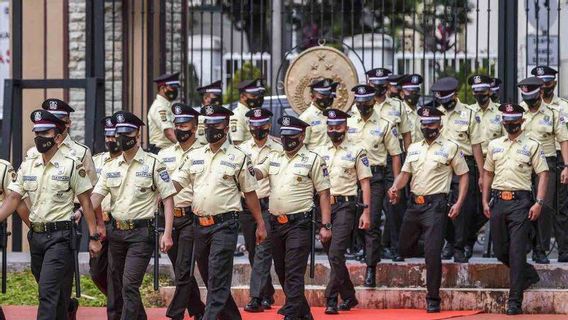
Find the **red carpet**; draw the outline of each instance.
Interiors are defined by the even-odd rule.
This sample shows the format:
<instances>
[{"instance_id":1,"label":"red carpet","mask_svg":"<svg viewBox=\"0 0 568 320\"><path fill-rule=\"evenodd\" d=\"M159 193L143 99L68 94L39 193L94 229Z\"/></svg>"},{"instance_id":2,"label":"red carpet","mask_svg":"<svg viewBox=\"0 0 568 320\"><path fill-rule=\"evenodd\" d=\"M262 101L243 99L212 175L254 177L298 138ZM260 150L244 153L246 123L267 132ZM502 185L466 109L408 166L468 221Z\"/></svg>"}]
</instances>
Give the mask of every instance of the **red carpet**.
<instances>
[{"instance_id":1,"label":"red carpet","mask_svg":"<svg viewBox=\"0 0 568 320\"><path fill-rule=\"evenodd\" d=\"M315 320L324 319L375 320L429 320L446 319L474 315L480 313L477 311L447 311L437 314L427 314L424 310L401 309L382 310L356 309L348 312L344 312L339 315L325 315L322 308L313 308L312 310ZM36 319L36 307L30 306L2 306L7 320L32 320ZM80 307L77 318L81 320L95 320L106 319L105 309L101 308ZM266 312L254 314L242 312L243 320L271 320L282 319L282 317L276 313L276 307L274 309ZM161 308L155 308L146 310L150 320L168 320L165 316L165 309Z\"/></svg>"}]
</instances>

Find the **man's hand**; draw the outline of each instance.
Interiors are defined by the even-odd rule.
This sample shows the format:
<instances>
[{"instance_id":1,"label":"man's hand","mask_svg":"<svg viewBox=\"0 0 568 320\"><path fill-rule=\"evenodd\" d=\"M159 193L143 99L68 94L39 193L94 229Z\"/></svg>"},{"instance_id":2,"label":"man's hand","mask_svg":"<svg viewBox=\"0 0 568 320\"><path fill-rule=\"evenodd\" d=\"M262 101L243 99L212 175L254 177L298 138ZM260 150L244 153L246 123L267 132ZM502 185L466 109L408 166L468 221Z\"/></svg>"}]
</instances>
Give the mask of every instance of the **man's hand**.
<instances>
[{"instance_id":1,"label":"man's hand","mask_svg":"<svg viewBox=\"0 0 568 320\"><path fill-rule=\"evenodd\" d=\"M455 203L450 209L448 215L449 218L453 220L460 214L461 206L461 204Z\"/></svg>"},{"instance_id":2,"label":"man's hand","mask_svg":"<svg viewBox=\"0 0 568 320\"><path fill-rule=\"evenodd\" d=\"M565 167L561 172L561 183L564 184L568 184L568 167Z\"/></svg>"},{"instance_id":3,"label":"man's hand","mask_svg":"<svg viewBox=\"0 0 568 320\"><path fill-rule=\"evenodd\" d=\"M491 210L489 204L485 203L483 205L483 213L489 220L491 216Z\"/></svg>"},{"instance_id":4,"label":"man's hand","mask_svg":"<svg viewBox=\"0 0 568 320\"><path fill-rule=\"evenodd\" d=\"M72 220L73 219L77 224L81 224L80 223L83 213L82 208L78 208L73 214Z\"/></svg>"},{"instance_id":5,"label":"man's hand","mask_svg":"<svg viewBox=\"0 0 568 320\"><path fill-rule=\"evenodd\" d=\"M389 200L389 202L392 204L397 204L399 200L398 190L393 186L388 190L387 196L388 194Z\"/></svg>"},{"instance_id":6,"label":"man's hand","mask_svg":"<svg viewBox=\"0 0 568 320\"><path fill-rule=\"evenodd\" d=\"M265 226L264 221L260 221L260 223L257 223L256 234L256 244L258 245L262 243L265 240L267 236L267 232Z\"/></svg>"},{"instance_id":7,"label":"man's hand","mask_svg":"<svg viewBox=\"0 0 568 320\"><path fill-rule=\"evenodd\" d=\"M173 241L171 235L172 234L168 234L164 233L161 238L160 245L160 249L162 253L166 253L173 245Z\"/></svg>"},{"instance_id":8,"label":"man's hand","mask_svg":"<svg viewBox=\"0 0 568 320\"><path fill-rule=\"evenodd\" d=\"M540 215L541 213L542 206L540 204L536 203L530 208L528 218L532 221L536 221Z\"/></svg>"},{"instance_id":9,"label":"man's hand","mask_svg":"<svg viewBox=\"0 0 568 320\"><path fill-rule=\"evenodd\" d=\"M371 222L370 216L370 212L369 208L365 208L359 220L359 224L358 228L363 230L367 230L370 228Z\"/></svg>"},{"instance_id":10,"label":"man's hand","mask_svg":"<svg viewBox=\"0 0 568 320\"><path fill-rule=\"evenodd\" d=\"M106 240L106 235L107 237L106 231L106 227L103 221L97 223L96 229L97 227L97 233L101 234L100 235L100 240L102 241Z\"/></svg>"},{"instance_id":11,"label":"man's hand","mask_svg":"<svg viewBox=\"0 0 568 320\"><path fill-rule=\"evenodd\" d=\"M92 240L90 240L89 243L89 248L90 256L93 257L97 257L101 254L102 246L101 241L97 240L98 241Z\"/></svg>"},{"instance_id":12,"label":"man's hand","mask_svg":"<svg viewBox=\"0 0 568 320\"><path fill-rule=\"evenodd\" d=\"M324 227L323 226L320 230L320 239L322 243L326 243L330 241L332 236L331 231Z\"/></svg>"}]
</instances>

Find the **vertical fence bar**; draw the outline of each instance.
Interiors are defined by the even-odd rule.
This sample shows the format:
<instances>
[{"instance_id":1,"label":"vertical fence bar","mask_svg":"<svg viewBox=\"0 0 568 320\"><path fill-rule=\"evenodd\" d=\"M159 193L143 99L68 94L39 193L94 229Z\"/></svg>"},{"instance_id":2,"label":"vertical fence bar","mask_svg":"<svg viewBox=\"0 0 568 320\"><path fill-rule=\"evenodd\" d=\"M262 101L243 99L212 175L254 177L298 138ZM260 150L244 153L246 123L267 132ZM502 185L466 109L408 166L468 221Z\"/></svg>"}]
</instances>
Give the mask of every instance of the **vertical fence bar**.
<instances>
[{"instance_id":1,"label":"vertical fence bar","mask_svg":"<svg viewBox=\"0 0 568 320\"><path fill-rule=\"evenodd\" d=\"M140 98L142 108L141 113L142 119L146 119L145 115L147 110L147 106L145 105L144 94L144 72L145 68L144 61L146 57L145 54L145 43L144 39L145 31L145 9L146 1L152 1L150 0L145 0L141 2L140 7L141 11L140 12L140 20L141 24L140 33L140 51L141 49L140 67L141 74L140 81ZM146 134L148 134L148 129L146 129ZM144 141L141 141L142 146ZM144 140L143 136L141 140Z\"/></svg>"},{"instance_id":2,"label":"vertical fence bar","mask_svg":"<svg viewBox=\"0 0 568 320\"><path fill-rule=\"evenodd\" d=\"M227 82L224 78L223 80L224 60L224 21L223 17L224 11L224 6L220 4L219 9L220 7L219 17L220 37L221 41L220 62L220 78L218 79L213 79L216 80L221 80L223 84Z\"/></svg>"},{"instance_id":3,"label":"vertical fence bar","mask_svg":"<svg viewBox=\"0 0 568 320\"><path fill-rule=\"evenodd\" d=\"M372 3L372 16L371 45L371 53L372 51L371 58L371 69L375 67L374 57L375 55L375 27L376 13L376 9L375 0L373 0Z\"/></svg>"},{"instance_id":4,"label":"vertical fence bar","mask_svg":"<svg viewBox=\"0 0 568 320\"><path fill-rule=\"evenodd\" d=\"M43 80L47 79L47 52L48 48L47 39L48 28L47 19L47 0L43 0L43 54ZM45 87L43 90L43 96L44 100L47 99L47 90Z\"/></svg>"},{"instance_id":5,"label":"vertical fence bar","mask_svg":"<svg viewBox=\"0 0 568 320\"><path fill-rule=\"evenodd\" d=\"M330 10L330 28L329 33L331 38L334 38L334 9L335 3L332 1L331 0L329 4ZM326 7L324 4L322 10ZM323 1L325 0L321 0Z\"/></svg>"},{"instance_id":6,"label":"vertical fence bar","mask_svg":"<svg viewBox=\"0 0 568 320\"><path fill-rule=\"evenodd\" d=\"M545 3L547 10L547 27L546 31L547 41L547 66L551 65L550 64L550 1L546 1Z\"/></svg>"},{"instance_id":7,"label":"vertical fence bar","mask_svg":"<svg viewBox=\"0 0 568 320\"><path fill-rule=\"evenodd\" d=\"M352 0L351 3L350 9L351 25L351 45L353 49L354 47L354 0Z\"/></svg>"},{"instance_id":8,"label":"vertical fence bar","mask_svg":"<svg viewBox=\"0 0 568 320\"><path fill-rule=\"evenodd\" d=\"M134 37L135 15L135 0L131 0L130 4L131 12L131 22L130 35L131 42L128 46L132 49L129 50L130 54L130 63L129 68L130 78L129 76L130 82L130 86L129 99L128 110L132 111L133 109L132 103L134 102L134 81L135 83L134 74L134 45L135 41Z\"/></svg>"},{"instance_id":9,"label":"vertical fence bar","mask_svg":"<svg viewBox=\"0 0 568 320\"><path fill-rule=\"evenodd\" d=\"M385 44L385 29L384 25L385 13L385 0L381 0L381 14L380 18L381 24L381 37L382 39L381 56L382 54L381 63L384 68L385 62L385 54L384 50Z\"/></svg>"},{"instance_id":10,"label":"vertical fence bar","mask_svg":"<svg viewBox=\"0 0 568 320\"><path fill-rule=\"evenodd\" d=\"M345 0L341 0L341 7L340 11L341 17L340 36L341 41L343 42L344 40L344 24L345 6Z\"/></svg>"},{"instance_id":11,"label":"vertical fence bar","mask_svg":"<svg viewBox=\"0 0 568 320\"><path fill-rule=\"evenodd\" d=\"M396 50L395 37L394 24L394 20L393 16L395 16L395 12L396 8L395 7L395 2L397 1L391 1L390 23L390 31L392 43L392 53L393 51L391 65L392 70L390 71L394 72L395 68L395 54Z\"/></svg>"},{"instance_id":12,"label":"vertical fence bar","mask_svg":"<svg viewBox=\"0 0 568 320\"><path fill-rule=\"evenodd\" d=\"M426 46L427 40L426 42L427 30L427 24L426 17L428 13L426 3L424 3L424 5L422 9L422 55L421 72L425 80L430 75L426 75ZM424 84L422 87L422 95L425 95L426 89Z\"/></svg>"},{"instance_id":13,"label":"vertical fence bar","mask_svg":"<svg viewBox=\"0 0 568 320\"><path fill-rule=\"evenodd\" d=\"M210 63L210 75L209 82L207 83L211 83L214 81L213 74L213 51L214 43L213 38L214 32L213 28L214 24L214 11L215 5L214 0L211 0L211 2L209 10L210 16L209 14L210 20L210 59L209 57Z\"/></svg>"},{"instance_id":14,"label":"vertical fence bar","mask_svg":"<svg viewBox=\"0 0 568 320\"><path fill-rule=\"evenodd\" d=\"M452 4L453 20L453 24L452 28L454 33L454 68L458 68L457 50L458 42L457 33L458 35L458 28L457 13L458 9L456 5L456 0L454 0Z\"/></svg>"},{"instance_id":15,"label":"vertical fence bar","mask_svg":"<svg viewBox=\"0 0 568 320\"><path fill-rule=\"evenodd\" d=\"M403 74L406 73L406 48L405 44L406 38L406 32L405 34L406 28L406 11L405 0L402 0L402 22L401 20L402 28L402 56L403 64L402 73L400 71L399 74Z\"/></svg>"},{"instance_id":16,"label":"vertical fence bar","mask_svg":"<svg viewBox=\"0 0 568 320\"><path fill-rule=\"evenodd\" d=\"M435 82L437 77L436 70L437 65L436 56L437 49L436 32L436 20L437 4L436 0L433 1L433 6L432 17L433 21L432 26L433 26L432 30L433 42L433 58L432 62L433 66L433 81Z\"/></svg>"},{"instance_id":17,"label":"vertical fence bar","mask_svg":"<svg viewBox=\"0 0 568 320\"><path fill-rule=\"evenodd\" d=\"M203 70L205 66L204 67L203 51L204 39L203 41L204 33L204 5L203 0L200 3L199 11L200 19L200 63L199 68L200 72L199 81L199 86L203 86Z\"/></svg>"},{"instance_id":18,"label":"vertical fence bar","mask_svg":"<svg viewBox=\"0 0 568 320\"><path fill-rule=\"evenodd\" d=\"M475 49L476 47L475 60L475 72L477 72L479 68L479 11L480 13L479 4L479 0L477 0L476 5L476 44Z\"/></svg>"},{"instance_id":19,"label":"vertical fence bar","mask_svg":"<svg viewBox=\"0 0 568 320\"><path fill-rule=\"evenodd\" d=\"M196 68L194 52L195 48L194 47L194 36L195 18L194 16L195 6L192 1L192 7L189 11L189 22L188 26L191 40L189 42L190 61L192 66L192 76L191 74L192 87L195 88L194 77L197 73ZM189 98L192 104L194 100L195 96L195 90L191 90L189 93Z\"/></svg>"},{"instance_id":20,"label":"vertical fence bar","mask_svg":"<svg viewBox=\"0 0 568 320\"><path fill-rule=\"evenodd\" d=\"M539 57L539 49L540 45L539 32L539 27L540 9L540 5L539 0L536 0L535 6L536 30L536 60L535 65L539 65L540 64Z\"/></svg>"},{"instance_id":21,"label":"vertical fence bar","mask_svg":"<svg viewBox=\"0 0 568 320\"><path fill-rule=\"evenodd\" d=\"M365 28L363 18L363 13L364 3L365 2L361 1L361 9L359 14L359 18L361 31L360 30L361 40L361 55L363 67L363 69L366 69L365 64L365 42L364 38L365 34ZM354 36L352 33L352 37Z\"/></svg>"},{"instance_id":22,"label":"vertical fence bar","mask_svg":"<svg viewBox=\"0 0 568 320\"><path fill-rule=\"evenodd\" d=\"M183 82L183 88L182 92L183 96L182 98L185 103L188 103L189 77L190 79L188 64L188 44L187 46L188 36L188 7L189 5L188 0L181 0L182 6L182 18L181 22L182 26L182 33L181 46L182 60ZM192 103L189 104L192 105Z\"/></svg>"},{"instance_id":23,"label":"vertical fence bar","mask_svg":"<svg viewBox=\"0 0 568 320\"><path fill-rule=\"evenodd\" d=\"M243 79L243 74L244 58L243 54L244 46L244 28L241 28L240 33L241 31L240 46L240 81L244 80ZM244 0L240 0L240 14L241 24L244 24L244 16L243 18L244 10Z\"/></svg>"},{"instance_id":24,"label":"vertical fence bar","mask_svg":"<svg viewBox=\"0 0 568 320\"><path fill-rule=\"evenodd\" d=\"M322 39L324 34L323 32L324 22L324 16L325 4L325 0L321 0L320 17L320 25L318 29L319 29L319 38Z\"/></svg>"},{"instance_id":25,"label":"vertical fence bar","mask_svg":"<svg viewBox=\"0 0 568 320\"><path fill-rule=\"evenodd\" d=\"M495 74L491 72L490 53L490 49L491 21L491 0L488 0L487 15L487 24L488 28L487 37L487 73L488 75L492 75Z\"/></svg>"},{"instance_id":26,"label":"vertical fence bar","mask_svg":"<svg viewBox=\"0 0 568 320\"><path fill-rule=\"evenodd\" d=\"M230 78L231 84L230 82L229 91L229 98L227 102L232 102L233 92L233 80L235 71L233 54L234 48L234 23L235 22L231 21L230 43L230 59L229 66L227 66L227 72ZM231 5L231 11L233 11L235 7ZM226 84L229 85L229 83ZM229 68L230 65L230 70Z\"/></svg>"},{"instance_id":27,"label":"vertical fence bar","mask_svg":"<svg viewBox=\"0 0 568 320\"><path fill-rule=\"evenodd\" d=\"M253 53L253 49L252 45L253 41L252 37L254 28L254 1L249 1L250 5L249 13L250 11L249 19L250 19L248 43L250 59L250 79L254 79L254 72Z\"/></svg>"},{"instance_id":28,"label":"vertical fence bar","mask_svg":"<svg viewBox=\"0 0 568 320\"><path fill-rule=\"evenodd\" d=\"M471 67L471 62L469 58L468 60L468 18L469 8L468 1L464 1L464 4L463 9L465 17L464 22L465 45L464 54L464 70L466 70L466 76L467 78L467 74ZM465 99L467 102L469 91L469 90L465 90Z\"/></svg>"},{"instance_id":29,"label":"vertical fence bar","mask_svg":"<svg viewBox=\"0 0 568 320\"><path fill-rule=\"evenodd\" d=\"M444 72L445 72L446 68L447 56L447 48L448 50L447 44L449 40L449 39L446 38L448 34L447 27L447 3L448 2L444 1L444 14L443 27L444 33L442 37L443 43L442 42L443 48L442 46L443 52L443 64L442 64Z\"/></svg>"},{"instance_id":30,"label":"vertical fence bar","mask_svg":"<svg viewBox=\"0 0 568 320\"><path fill-rule=\"evenodd\" d=\"M529 56L529 39L528 35L529 15L529 0L525 0L525 39L526 55L525 74L525 78L528 77Z\"/></svg>"},{"instance_id":31,"label":"vertical fence bar","mask_svg":"<svg viewBox=\"0 0 568 320\"><path fill-rule=\"evenodd\" d=\"M558 38L557 43L557 51L558 59L557 64L558 71L562 70L561 69L561 48L560 44L561 40L560 34L561 26L561 1L558 2L557 15L557 34ZM559 75L557 79L557 93L559 97L561 93L560 89L561 87L561 76Z\"/></svg>"},{"instance_id":32,"label":"vertical fence bar","mask_svg":"<svg viewBox=\"0 0 568 320\"><path fill-rule=\"evenodd\" d=\"M416 67L416 7L417 3L415 2L413 3L412 14L412 30L413 28L412 35L412 73L416 73L415 69Z\"/></svg>"},{"instance_id":33,"label":"vertical fence bar","mask_svg":"<svg viewBox=\"0 0 568 320\"><path fill-rule=\"evenodd\" d=\"M260 56L261 74L261 78L264 78L265 73L264 66L264 28L265 18L266 16L264 10L264 0L261 0L260 3L259 13L261 17L260 22L260 33L261 45Z\"/></svg>"},{"instance_id":34,"label":"vertical fence bar","mask_svg":"<svg viewBox=\"0 0 568 320\"><path fill-rule=\"evenodd\" d=\"M175 35L174 28L174 10L175 0L171 0L169 1L170 7L170 12L169 16L170 20L169 22L170 28L169 27L170 47L170 56L169 54L170 65L169 72L171 73L175 72L174 65L174 42L175 44L174 35Z\"/></svg>"}]
</instances>

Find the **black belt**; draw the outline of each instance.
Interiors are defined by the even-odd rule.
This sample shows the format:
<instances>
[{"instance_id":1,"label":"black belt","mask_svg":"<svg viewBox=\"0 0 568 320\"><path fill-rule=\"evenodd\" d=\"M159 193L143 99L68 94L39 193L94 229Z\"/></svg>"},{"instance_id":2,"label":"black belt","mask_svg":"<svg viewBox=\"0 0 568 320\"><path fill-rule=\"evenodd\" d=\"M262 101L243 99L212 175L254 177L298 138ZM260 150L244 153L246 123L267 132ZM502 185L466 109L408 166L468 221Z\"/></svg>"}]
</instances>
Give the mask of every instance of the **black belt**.
<instances>
[{"instance_id":1,"label":"black belt","mask_svg":"<svg viewBox=\"0 0 568 320\"><path fill-rule=\"evenodd\" d=\"M64 230L70 230L71 228L71 221L60 221L56 222L32 222L31 225L31 230L35 233L47 233Z\"/></svg>"},{"instance_id":2,"label":"black belt","mask_svg":"<svg viewBox=\"0 0 568 320\"><path fill-rule=\"evenodd\" d=\"M414 204L421 205L429 204L436 200L441 199L447 199L448 194L444 193L437 193L439 194L425 195L419 195L411 194L411 200Z\"/></svg>"},{"instance_id":3,"label":"black belt","mask_svg":"<svg viewBox=\"0 0 568 320\"><path fill-rule=\"evenodd\" d=\"M337 203L354 202L358 199L357 198L356 196L345 196L340 195L336 196L331 196L330 199L332 205Z\"/></svg>"},{"instance_id":4,"label":"black belt","mask_svg":"<svg viewBox=\"0 0 568 320\"><path fill-rule=\"evenodd\" d=\"M175 209L174 207L174 218L181 218L187 216L191 216L192 214L191 205L190 207L180 208L176 207Z\"/></svg>"},{"instance_id":5,"label":"black belt","mask_svg":"<svg viewBox=\"0 0 568 320\"><path fill-rule=\"evenodd\" d=\"M379 173L384 173L385 171L385 166L377 165L372 165L370 166L372 174Z\"/></svg>"},{"instance_id":6,"label":"black belt","mask_svg":"<svg viewBox=\"0 0 568 320\"><path fill-rule=\"evenodd\" d=\"M194 216L197 218L199 226L209 226L227 221L232 220L238 219L238 215L239 215L237 211L231 211L233 212L228 212L220 214L213 216Z\"/></svg>"},{"instance_id":7,"label":"black belt","mask_svg":"<svg viewBox=\"0 0 568 320\"><path fill-rule=\"evenodd\" d=\"M528 199L532 199L532 192L530 191L514 191L496 190L492 190L492 193L495 198L500 199L505 201L520 200Z\"/></svg>"},{"instance_id":8,"label":"black belt","mask_svg":"<svg viewBox=\"0 0 568 320\"><path fill-rule=\"evenodd\" d=\"M154 225L154 219L146 219L124 220L119 220L113 219L112 222L114 228L118 230L133 230L133 229L153 227Z\"/></svg>"},{"instance_id":9,"label":"black belt","mask_svg":"<svg viewBox=\"0 0 568 320\"><path fill-rule=\"evenodd\" d=\"M271 216L271 220L279 224L285 224L294 222L302 219L311 218L311 211L307 211L309 212L302 212L293 214L285 215L273 215Z\"/></svg>"}]
</instances>

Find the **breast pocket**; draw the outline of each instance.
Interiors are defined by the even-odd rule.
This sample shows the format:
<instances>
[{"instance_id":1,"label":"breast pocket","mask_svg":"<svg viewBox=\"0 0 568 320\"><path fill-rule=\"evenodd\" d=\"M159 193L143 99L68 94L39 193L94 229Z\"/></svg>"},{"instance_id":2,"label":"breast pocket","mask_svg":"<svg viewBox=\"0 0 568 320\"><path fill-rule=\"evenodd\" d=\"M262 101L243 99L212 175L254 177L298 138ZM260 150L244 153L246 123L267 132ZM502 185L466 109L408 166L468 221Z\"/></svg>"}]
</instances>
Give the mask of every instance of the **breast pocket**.
<instances>
[{"instance_id":1,"label":"breast pocket","mask_svg":"<svg viewBox=\"0 0 568 320\"><path fill-rule=\"evenodd\" d=\"M111 188L116 188L120 187L121 183L122 183L122 179L120 178L107 178L107 187L113 189Z\"/></svg>"},{"instance_id":2,"label":"breast pocket","mask_svg":"<svg viewBox=\"0 0 568 320\"><path fill-rule=\"evenodd\" d=\"M537 126L536 127L536 131L538 134L539 138L547 138L553 135L553 125L551 121L540 120Z\"/></svg>"},{"instance_id":3,"label":"breast pocket","mask_svg":"<svg viewBox=\"0 0 568 320\"><path fill-rule=\"evenodd\" d=\"M136 192L136 196L140 198L146 197L151 195L153 193L154 189L153 182L151 177L139 177L135 182Z\"/></svg>"},{"instance_id":4,"label":"breast pocket","mask_svg":"<svg viewBox=\"0 0 568 320\"><path fill-rule=\"evenodd\" d=\"M294 168L292 176L293 181L290 183L293 185L300 185L306 182L309 178L309 168L305 168L301 167L303 168Z\"/></svg>"},{"instance_id":5,"label":"breast pocket","mask_svg":"<svg viewBox=\"0 0 568 320\"><path fill-rule=\"evenodd\" d=\"M530 157L524 155L518 154L513 157L513 158L512 162L515 170L518 170L524 173L528 172L532 172L532 165Z\"/></svg>"},{"instance_id":6,"label":"breast pocket","mask_svg":"<svg viewBox=\"0 0 568 320\"><path fill-rule=\"evenodd\" d=\"M355 172L355 163L352 161L341 161L339 164L338 168L335 170L339 170L339 174L343 177L345 178L349 178L353 177L356 173Z\"/></svg>"},{"instance_id":7,"label":"breast pocket","mask_svg":"<svg viewBox=\"0 0 568 320\"><path fill-rule=\"evenodd\" d=\"M29 192L33 192L37 191L38 185L37 181L24 181L23 186L24 191Z\"/></svg>"},{"instance_id":8,"label":"breast pocket","mask_svg":"<svg viewBox=\"0 0 568 320\"><path fill-rule=\"evenodd\" d=\"M62 203L63 202L69 201L70 198L72 194L72 190L71 190L69 182L65 181L58 181L50 183L49 187L51 188L53 195L51 198L54 202Z\"/></svg>"},{"instance_id":9,"label":"breast pocket","mask_svg":"<svg viewBox=\"0 0 568 320\"><path fill-rule=\"evenodd\" d=\"M449 163L447 159L443 157L439 156L435 157L430 161L425 162L430 164L431 165L433 170L440 171L442 171L447 170Z\"/></svg>"},{"instance_id":10,"label":"breast pocket","mask_svg":"<svg viewBox=\"0 0 568 320\"><path fill-rule=\"evenodd\" d=\"M278 175L280 171L280 167L278 166L270 166L269 169L268 174L272 176L273 175Z\"/></svg>"},{"instance_id":11,"label":"breast pocket","mask_svg":"<svg viewBox=\"0 0 568 320\"><path fill-rule=\"evenodd\" d=\"M236 179L234 169L228 168L226 168L220 172L218 176L218 180L220 184L229 187L235 186L236 184Z\"/></svg>"}]
</instances>

